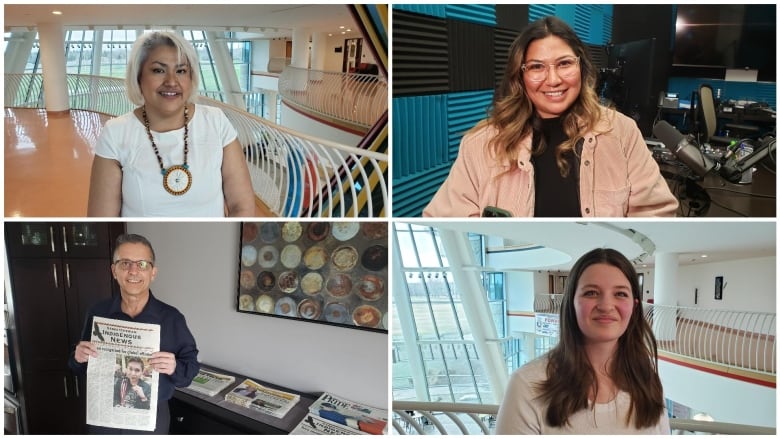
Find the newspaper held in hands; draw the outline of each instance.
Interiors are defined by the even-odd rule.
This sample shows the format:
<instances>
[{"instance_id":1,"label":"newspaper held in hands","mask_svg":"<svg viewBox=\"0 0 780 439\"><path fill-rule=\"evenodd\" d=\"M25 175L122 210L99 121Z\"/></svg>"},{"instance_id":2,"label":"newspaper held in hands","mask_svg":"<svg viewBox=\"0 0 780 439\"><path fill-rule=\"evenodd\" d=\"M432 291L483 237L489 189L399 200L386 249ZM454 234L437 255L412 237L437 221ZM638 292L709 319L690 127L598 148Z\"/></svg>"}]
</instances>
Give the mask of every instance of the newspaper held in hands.
<instances>
[{"instance_id":1,"label":"newspaper held in hands","mask_svg":"<svg viewBox=\"0 0 780 439\"><path fill-rule=\"evenodd\" d=\"M369 434L356 429L352 428L339 423L335 423L311 413L308 413L289 435L364 435Z\"/></svg>"},{"instance_id":2,"label":"newspaper held in hands","mask_svg":"<svg viewBox=\"0 0 780 439\"><path fill-rule=\"evenodd\" d=\"M189 387L187 388L210 396L214 396L235 382L235 377L218 373L202 368L201 368Z\"/></svg>"},{"instance_id":3,"label":"newspaper held in hands","mask_svg":"<svg viewBox=\"0 0 780 439\"><path fill-rule=\"evenodd\" d=\"M89 358L87 368L87 424L122 429L153 431L156 426L157 402L159 374L150 367L149 360L151 354L159 351L160 341L160 325L139 323L98 317L94 317L91 341L98 352L98 356Z\"/></svg>"},{"instance_id":4,"label":"newspaper held in hands","mask_svg":"<svg viewBox=\"0 0 780 439\"><path fill-rule=\"evenodd\" d=\"M232 403L245 407L254 409L271 416L282 418L297 404L300 399L300 395L289 393L263 386L249 379L245 379L242 383L225 395L225 400Z\"/></svg>"},{"instance_id":5,"label":"newspaper held in hands","mask_svg":"<svg viewBox=\"0 0 780 439\"><path fill-rule=\"evenodd\" d=\"M310 414L316 415L321 418L370 434L376 434L380 435L386 432L388 417L388 410L373 407L359 403L328 393L323 393L309 408Z\"/></svg>"}]
</instances>

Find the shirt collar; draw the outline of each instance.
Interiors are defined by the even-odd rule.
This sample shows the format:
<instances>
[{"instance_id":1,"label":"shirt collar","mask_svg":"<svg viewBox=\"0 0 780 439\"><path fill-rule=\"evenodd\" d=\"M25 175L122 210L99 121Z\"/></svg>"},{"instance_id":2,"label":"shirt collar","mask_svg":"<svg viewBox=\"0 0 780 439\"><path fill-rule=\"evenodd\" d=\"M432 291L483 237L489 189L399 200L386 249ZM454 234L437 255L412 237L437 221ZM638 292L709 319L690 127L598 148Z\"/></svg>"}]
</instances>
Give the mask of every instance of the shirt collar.
<instances>
[{"instance_id":1,"label":"shirt collar","mask_svg":"<svg viewBox=\"0 0 780 439\"><path fill-rule=\"evenodd\" d=\"M162 308L161 306L161 302L154 297L151 290L149 292L149 298L143 309L133 320L140 321L145 320L149 317L159 319L161 315L160 312ZM121 308L121 293L114 298L109 309L109 313L112 315L119 314L126 316Z\"/></svg>"}]
</instances>

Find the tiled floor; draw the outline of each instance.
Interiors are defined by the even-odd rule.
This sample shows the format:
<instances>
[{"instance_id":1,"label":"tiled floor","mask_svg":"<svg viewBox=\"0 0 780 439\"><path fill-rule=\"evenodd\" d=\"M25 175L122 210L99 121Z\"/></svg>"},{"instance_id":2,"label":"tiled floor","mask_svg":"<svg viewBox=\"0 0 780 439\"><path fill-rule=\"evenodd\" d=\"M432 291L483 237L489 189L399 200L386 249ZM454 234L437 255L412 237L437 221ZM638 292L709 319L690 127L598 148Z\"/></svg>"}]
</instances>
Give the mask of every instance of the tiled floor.
<instances>
[{"instance_id":1,"label":"tiled floor","mask_svg":"<svg viewBox=\"0 0 780 439\"><path fill-rule=\"evenodd\" d=\"M73 110L63 115L52 115L41 109L13 109L5 108L5 170L4 195L5 217L86 217L91 167L94 154L93 148L101 128L109 116L81 110ZM256 200L257 216L275 216L260 201Z\"/></svg>"}]
</instances>

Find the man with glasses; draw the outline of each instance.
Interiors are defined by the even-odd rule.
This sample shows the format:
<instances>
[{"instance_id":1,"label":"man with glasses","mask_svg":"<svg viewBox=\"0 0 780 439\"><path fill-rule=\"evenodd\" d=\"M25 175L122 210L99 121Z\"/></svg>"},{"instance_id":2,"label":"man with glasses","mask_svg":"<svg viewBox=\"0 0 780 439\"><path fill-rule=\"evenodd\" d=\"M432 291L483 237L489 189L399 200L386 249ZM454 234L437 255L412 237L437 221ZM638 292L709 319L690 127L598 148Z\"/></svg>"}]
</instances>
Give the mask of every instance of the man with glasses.
<instances>
[{"instance_id":1,"label":"man with glasses","mask_svg":"<svg viewBox=\"0 0 780 439\"><path fill-rule=\"evenodd\" d=\"M86 374L88 357L97 357L98 353L90 341L94 316L140 323L160 324L160 351L152 354L149 359L149 365L159 373L159 384L156 394L149 395L158 400L157 425L153 432L114 429L89 425L89 432L99 434L168 434L170 415L167 401L172 397L175 387L187 387L199 370L196 343L186 324L185 318L177 309L158 300L150 291L150 286L157 274L154 251L150 242L143 235L127 234L117 237L111 270L120 288L120 296L98 303L88 313L80 342L70 356L69 365L77 374Z\"/></svg>"}]
</instances>

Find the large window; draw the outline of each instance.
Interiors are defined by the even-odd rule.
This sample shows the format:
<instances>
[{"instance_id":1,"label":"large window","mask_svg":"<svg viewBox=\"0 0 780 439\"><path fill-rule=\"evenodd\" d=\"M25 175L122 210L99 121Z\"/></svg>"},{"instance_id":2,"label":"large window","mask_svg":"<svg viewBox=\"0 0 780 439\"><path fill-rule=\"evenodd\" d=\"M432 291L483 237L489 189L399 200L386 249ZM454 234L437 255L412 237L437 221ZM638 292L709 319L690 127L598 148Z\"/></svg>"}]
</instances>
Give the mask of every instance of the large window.
<instances>
[{"instance_id":1,"label":"large window","mask_svg":"<svg viewBox=\"0 0 780 439\"><path fill-rule=\"evenodd\" d=\"M136 30L105 30L101 31L85 30L67 30L65 36L66 73L124 78L129 56L138 34ZM200 92L220 92L224 89L218 78L215 62L204 31L196 30L184 30L181 34L194 45L200 61L197 67L201 76ZM231 33L225 33L228 40L227 48L242 91L246 91L250 88L251 72L251 45L249 41L230 40ZM41 73L43 68L39 56L39 43L36 37L25 68L25 73ZM5 33L5 49L13 37L14 33ZM95 62L95 57L99 57L99 63Z\"/></svg>"},{"instance_id":2,"label":"large window","mask_svg":"<svg viewBox=\"0 0 780 439\"><path fill-rule=\"evenodd\" d=\"M413 400L421 397L430 401L493 403L492 389L477 351L474 339L461 298L462 292L455 283L438 231L426 226L395 223L395 230L402 266L394 269L400 270L404 281L400 287L405 294L393 294L394 317L393 330L393 398L400 400ZM504 307L503 278L498 272L485 276L489 300L494 313L503 312ZM484 251L482 236L471 234L470 239L477 263L484 264ZM410 310L411 314L403 326L399 317L400 310ZM414 364L423 364L423 373L415 372ZM427 395L418 395L419 387L425 387ZM415 380L424 380L425 385L415 387ZM500 315L500 328L503 335L504 318ZM406 329L414 334L403 334Z\"/></svg>"}]
</instances>

